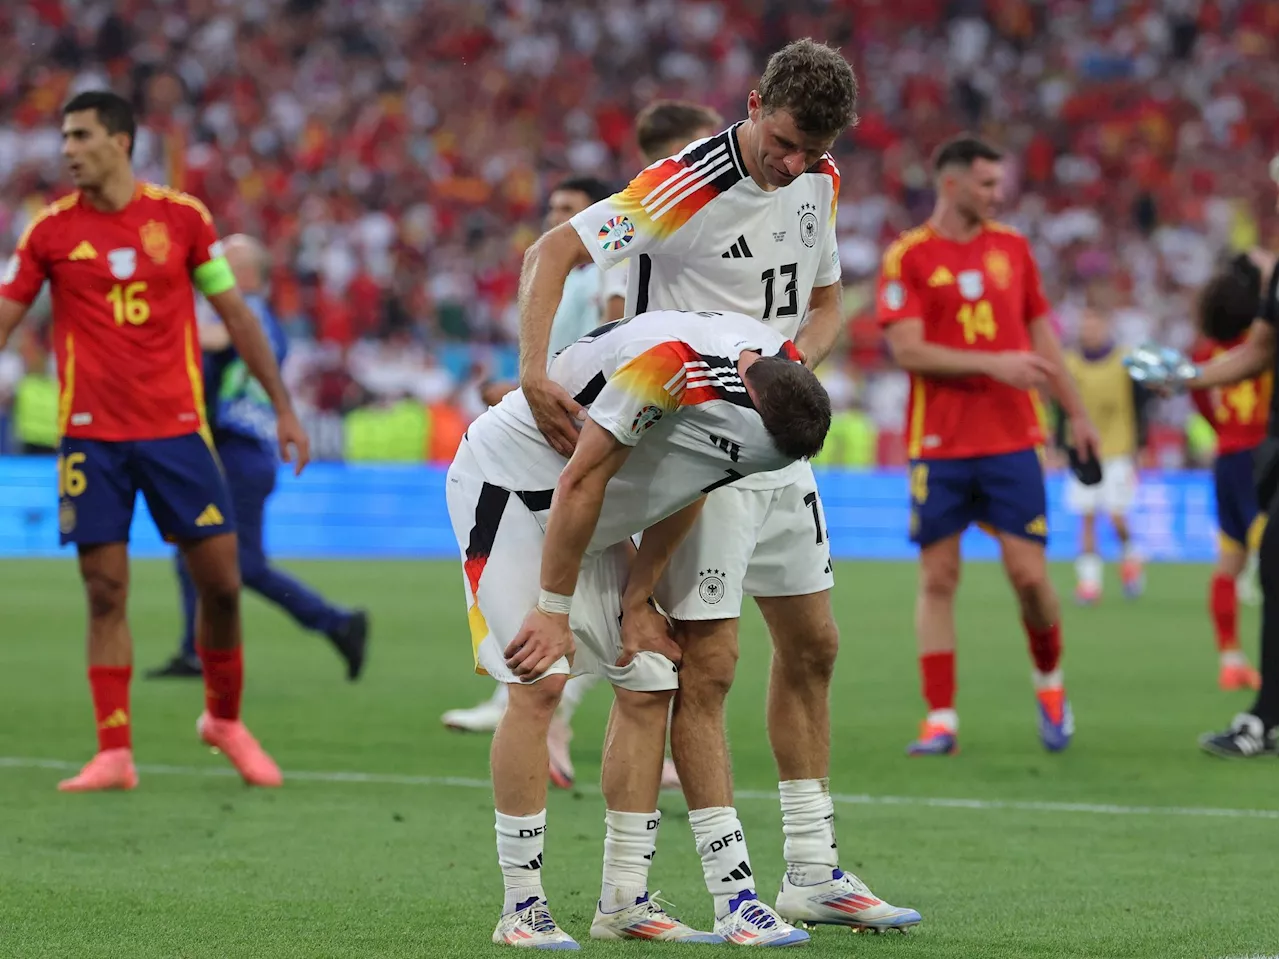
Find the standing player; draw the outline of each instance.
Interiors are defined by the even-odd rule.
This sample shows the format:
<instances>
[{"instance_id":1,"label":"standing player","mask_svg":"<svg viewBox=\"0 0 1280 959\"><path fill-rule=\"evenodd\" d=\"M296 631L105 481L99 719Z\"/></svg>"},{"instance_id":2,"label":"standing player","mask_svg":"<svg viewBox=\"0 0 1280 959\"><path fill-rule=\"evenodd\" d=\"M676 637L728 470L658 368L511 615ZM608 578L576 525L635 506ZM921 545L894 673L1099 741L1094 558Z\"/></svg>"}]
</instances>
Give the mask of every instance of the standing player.
<instances>
[{"instance_id":1,"label":"standing player","mask_svg":"<svg viewBox=\"0 0 1280 959\"><path fill-rule=\"evenodd\" d=\"M742 479L726 475L666 570L656 598L673 619L683 661L670 739L709 893L714 897L718 924L749 915L761 932L786 919L883 928L917 924L919 913L885 904L838 865L829 782L829 687L839 639L830 606L831 562L817 485L807 462L783 470ZM630 258L627 314L657 309L732 310L761 319L798 345L811 369L831 350L843 319L835 219L839 171L826 151L854 119L856 84L850 65L833 49L806 39L791 43L771 57L758 86L747 98L748 119L647 168L620 192L545 235L527 252L521 282L521 385L540 429L557 452L570 456L585 412L577 399L545 375L550 322L562 280L577 264L593 261L604 270ZM774 641L767 715L770 740L778 764L787 867L775 913L758 902L742 827L735 812L723 709L737 660L737 625L744 593L755 597Z\"/></svg>"},{"instance_id":2,"label":"standing player","mask_svg":"<svg viewBox=\"0 0 1280 959\"><path fill-rule=\"evenodd\" d=\"M462 558L476 666L510 687L509 704L494 736L491 761L505 908L492 940L511 945L571 949L577 946L552 920L540 881L546 821L545 734L568 674L604 674L615 687L615 710L604 750L601 781L607 809L603 883L591 933L594 938L785 945L808 939L755 904L717 920L715 934L700 933L669 917L648 896L647 877L660 818L657 801L668 710L680 656L663 619L647 605L658 574L699 509L705 493L731 478L771 470L818 451L830 425L830 399L787 339L747 316L705 312L698 323L675 311L657 311L621 321L578 341L554 360L548 374L588 409L577 448L567 463L541 436L522 392L512 393L473 424L448 473L447 504ZM650 527L634 562L630 537Z\"/></svg>"},{"instance_id":3,"label":"standing player","mask_svg":"<svg viewBox=\"0 0 1280 959\"><path fill-rule=\"evenodd\" d=\"M1248 557L1256 554L1265 517L1260 516L1253 481L1254 453L1266 437L1268 397L1273 388L1270 369L1257 376L1208 390L1194 390L1191 398L1217 433L1218 445L1214 468L1214 487L1219 530L1219 558L1210 584L1209 607L1219 653L1218 683L1222 690L1257 689L1261 679L1241 650L1237 629L1238 598L1237 585L1245 572ZM1202 337L1191 355L1194 362L1205 363L1243 343L1257 312L1257 295L1264 273L1247 254L1234 259L1230 268L1214 276L1202 291L1198 302Z\"/></svg>"},{"instance_id":4,"label":"standing player","mask_svg":"<svg viewBox=\"0 0 1280 959\"><path fill-rule=\"evenodd\" d=\"M1076 597L1080 603L1091 604L1102 598L1103 562L1097 551L1097 517L1100 511L1107 513L1122 547L1120 571L1123 591L1131 598L1140 595L1143 587L1142 560L1133 545L1127 515L1133 504L1137 486L1136 454L1142 444L1144 397L1140 386L1130 378L1123 362L1124 354L1112 340L1108 320L1096 309L1087 309L1081 319L1079 349L1066 352L1066 364L1090 418L1101 435L1102 483L1090 486L1068 473L1066 495L1068 510L1081 517L1081 552L1076 561L1077 584ZM1066 415L1059 417L1060 442L1066 440Z\"/></svg>"},{"instance_id":5,"label":"standing player","mask_svg":"<svg viewBox=\"0 0 1280 959\"><path fill-rule=\"evenodd\" d=\"M554 315L550 357L601 323L600 297L602 289L599 271L589 263L578 267L565 276ZM546 229L550 230L567 222L572 216L608 195L608 189L600 179L590 177L564 179L550 194L545 221ZM491 697L473 707L449 709L440 718L445 726L462 732L493 732L507 706L507 685L497 682ZM485 385L486 402L494 404L518 386L512 382L496 382ZM572 684L581 688L570 693L580 699L591 684L590 678L584 678ZM567 772L567 783L563 777L558 784L571 785L573 775L571 763ZM564 763L568 763L568 739L566 735L563 747Z\"/></svg>"},{"instance_id":6,"label":"standing player","mask_svg":"<svg viewBox=\"0 0 1280 959\"><path fill-rule=\"evenodd\" d=\"M180 547L199 594L198 652L205 668L206 708L196 725L203 741L223 751L250 785L279 786L281 772L239 719L243 674L236 537L232 527L230 498L206 428L193 293L198 288L218 312L245 364L267 391L278 417L277 436L282 456L301 470L308 458L308 441L293 411L268 341L236 288L207 210L192 197L135 180L129 163L136 127L129 102L109 92L87 92L74 97L63 109L63 153L77 191L55 202L27 226L0 286L0 349L47 279L51 283L54 338L60 378L58 479L61 540L76 543L88 606L88 660L100 752L81 771L58 787L68 792L134 787L138 779L132 757L129 695L133 643L126 617L129 574L127 545L136 497L141 490L160 531Z\"/></svg>"},{"instance_id":7,"label":"standing player","mask_svg":"<svg viewBox=\"0 0 1280 959\"><path fill-rule=\"evenodd\" d=\"M327 637L345 661L349 680L358 679L364 663L368 630L367 613L338 608L301 582L269 564L263 541L265 505L276 485L278 463L275 440L276 422L270 399L239 358L224 324L200 324L199 334L205 354L204 379L211 433L230 490L237 533L238 558L243 584L282 609L301 625ZM224 254L245 301L255 313L272 346L277 365L282 364L289 345L265 298L269 264L266 251L257 241L238 233L223 240ZM149 678L201 676L202 670L195 648L197 591L180 552L175 558L185 627L178 652L169 662L147 674Z\"/></svg>"},{"instance_id":8,"label":"standing player","mask_svg":"<svg viewBox=\"0 0 1280 959\"><path fill-rule=\"evenodd\" d=\"M963 135L941 146L934 159L938 200L928 223L901 236L885 254L878 296L878 315L896 362L912 375L908 419L912 541L920 546L920 582L916 618L924 696L930 708L919 738L907 748L912 755L953 753L956 749L954 598L960 575L960 538L971 522L985 523L999 541L1005 571L1015 591L1035 667L1033 676L1042 742L1051 752L1067 748L1074 730L1059 664L1061 649L1059 602L1047 574L1045 551L1047 536L1045 485L1038 449L1043 440L1033 390L1048 384L1067 415L1072 444L1082 456L1096 456L1099 439L1063 363L1029 243L1016 232L991 220L1002 196L1002 153L977 138Z\"/></svg>"}]
</instances>

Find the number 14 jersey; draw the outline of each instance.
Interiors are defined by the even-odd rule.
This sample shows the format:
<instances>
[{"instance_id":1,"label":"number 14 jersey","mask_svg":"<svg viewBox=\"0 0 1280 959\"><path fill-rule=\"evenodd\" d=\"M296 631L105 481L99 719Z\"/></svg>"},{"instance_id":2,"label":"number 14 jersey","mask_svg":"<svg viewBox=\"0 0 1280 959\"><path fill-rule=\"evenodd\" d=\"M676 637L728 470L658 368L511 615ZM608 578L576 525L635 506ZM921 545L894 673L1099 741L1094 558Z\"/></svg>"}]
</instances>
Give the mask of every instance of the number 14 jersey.
<instances>
[{"instance_id":1,"label":"number 14 jersey","mask_svg":"<svg viewBox=\"0 0 1280 959\"><path fill-rule=\"evenodd\" d=\"M199 200L166 188L139 182L133 199L121 210L110 214L93 208L76 192L59 199L35 217L24 232L0 282L0 297L28 306L48 279L51 286L54 345L60 378L59 435L111 441L162 439L197 432L205 423L200 349L197 338L192 273L221 255L212 219Z\"/></svg>"}]
</instances>

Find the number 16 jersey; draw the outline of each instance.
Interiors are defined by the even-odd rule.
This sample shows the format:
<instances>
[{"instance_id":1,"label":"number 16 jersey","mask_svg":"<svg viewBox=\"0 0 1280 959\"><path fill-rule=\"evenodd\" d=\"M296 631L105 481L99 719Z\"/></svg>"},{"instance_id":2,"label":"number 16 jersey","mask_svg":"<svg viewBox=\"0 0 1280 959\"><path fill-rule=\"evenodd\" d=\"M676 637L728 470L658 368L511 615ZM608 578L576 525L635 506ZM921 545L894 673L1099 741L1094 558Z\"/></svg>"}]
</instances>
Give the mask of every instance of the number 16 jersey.
<instances>
[{"instance_id":1,"label":"number 16 jersey","mask_svg":"<svg viewBox=\"0 0 1280 959\"><path fill-rule=\"evenodd\" d=\"M36 216L24 232L0 282L0 297L29 306L47 279L51 286L54 346L60 378L59 435L110 441L161 439L197 432L204 426L203 382L194 308L193 274L225 267L211 216L197 199L166 188L139 182L133 199L121 210L110 214L93 208L76 192L63 197ZM220 276L214 285L202 284L208 293L216 293L235 285Z\"/></svg>"}]
</instances>

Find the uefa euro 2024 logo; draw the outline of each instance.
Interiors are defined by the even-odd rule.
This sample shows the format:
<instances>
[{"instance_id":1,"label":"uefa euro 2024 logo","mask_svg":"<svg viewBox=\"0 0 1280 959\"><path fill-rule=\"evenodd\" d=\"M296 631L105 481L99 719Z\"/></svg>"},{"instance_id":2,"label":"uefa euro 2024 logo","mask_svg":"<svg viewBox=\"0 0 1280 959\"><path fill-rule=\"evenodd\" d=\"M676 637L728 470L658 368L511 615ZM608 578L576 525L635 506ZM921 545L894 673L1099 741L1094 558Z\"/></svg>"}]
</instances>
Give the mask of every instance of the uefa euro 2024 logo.
<instances>
[{"instance_id":1,"label":"uefa euro 2024 logo","mask_svg":"<svg viewBox=\"0 0 1280 959\"><path fill-rule=\"evenodd\" d=\"M598 240L602 249L607 252L616 252L631 242L634 237L635 229L631 220L626 215L618 215L609 219L598 231Z\"/></svg>"}]
</instances>

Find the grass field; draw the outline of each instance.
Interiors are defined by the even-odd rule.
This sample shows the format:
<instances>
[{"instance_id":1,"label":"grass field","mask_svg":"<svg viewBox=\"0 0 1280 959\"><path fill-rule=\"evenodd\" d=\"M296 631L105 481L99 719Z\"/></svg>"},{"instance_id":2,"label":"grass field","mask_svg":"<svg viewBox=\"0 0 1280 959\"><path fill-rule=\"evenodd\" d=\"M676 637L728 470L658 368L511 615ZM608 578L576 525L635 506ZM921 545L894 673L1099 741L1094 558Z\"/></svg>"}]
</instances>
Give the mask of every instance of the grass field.
<instances>
[{"instance_id":1,"label":"grass field","mask_svg":"<svg viewBox=\"0 0 1280 959\"><path fill-rule=\"evenodd\" d=\"M135 749L143 780L134 794L60 795L54 783L93 752L92 725L82 663L83 614L72 563L0 562L0 956L188 959L475 956L501 952L488 943L500 897L487 773L487 740L444 731L440 711L487 696L487 683L471 675L458 570L451 564L312 563L292 567L341 600L370 607L374 624L372 658L364 681L348 686L330 649L257 600L248 600L247 720L287 772L283 791L248 791L194 738L200 683L134 681ZM1277 945L1277 767L1273 759L1233 765L1198 753L1194 736L1223 724L1248 697L1217 692L1212 644L1204 612L1205 569L1155 566L1146 599L1066 612L1066 665L1079 731L1067 754L1047 756L1035 736L1027 656L1007 590L992 565L968 569L960 611L962 752L949 760L907 760L902 751L921 715L911 629L914 572L908 564L841 565L836 598L844 645L833 696L833 775L843 864L890 901L918 907L926 921L909 936L866 937L820 928L808 948L813 954L942 959L1065 957L1188 959L1274 955ZM579 714L576 751L581 789L552 795L544 880L561 924L584 940L598 890L604 811L595 785L607 694L597 689ZM762 895L772 899L782 869L780 823L763 715L768 640L754 611L744 623L743 652L729 716L739 799ZM680 796L663 795L664 824L651 881L688 921L707 926L712 918ZM164 563L136 564L131 608L141 668L168 656L178 623L172 577ZM658 954L663 946L586 944L597 955ZM1247 609L1241 624L1253 654L1257 617ZM1055 570L1065 592L1070 572Z\"/></svg>"}]
</instances>

